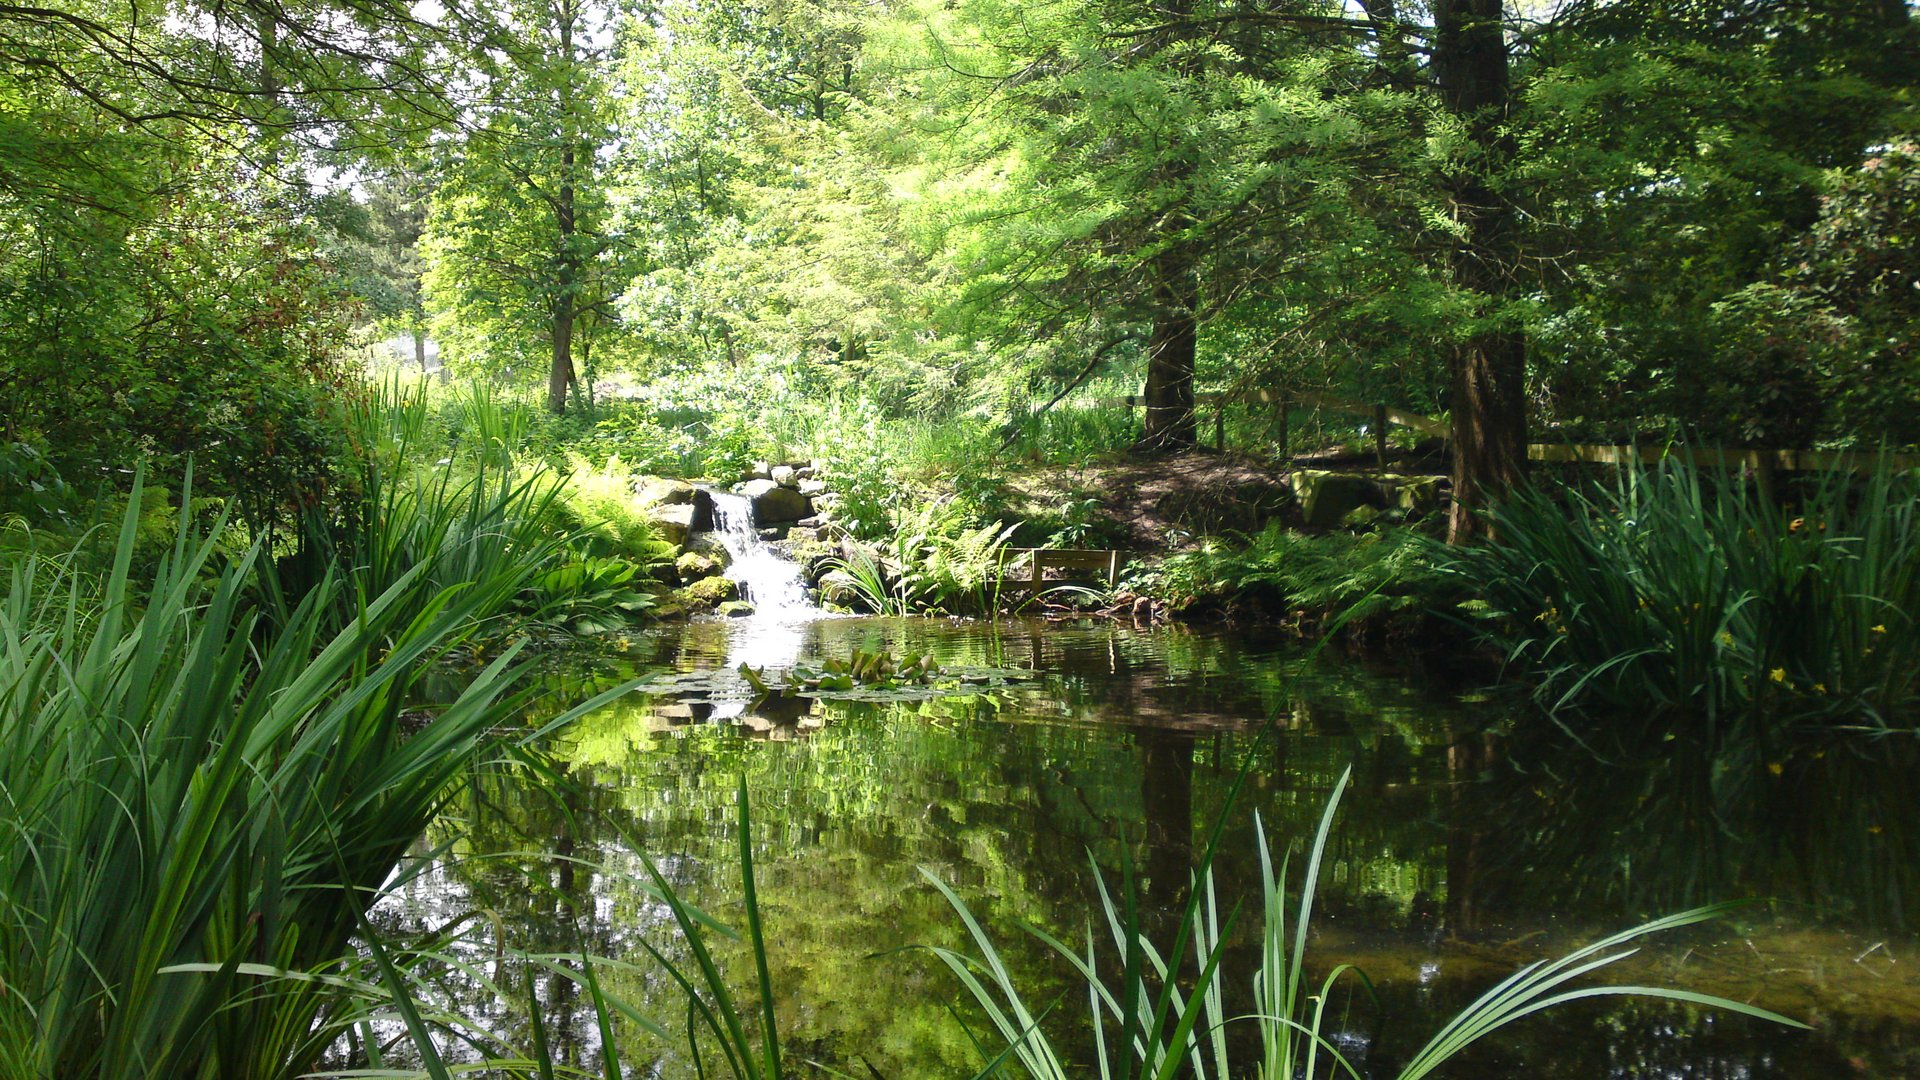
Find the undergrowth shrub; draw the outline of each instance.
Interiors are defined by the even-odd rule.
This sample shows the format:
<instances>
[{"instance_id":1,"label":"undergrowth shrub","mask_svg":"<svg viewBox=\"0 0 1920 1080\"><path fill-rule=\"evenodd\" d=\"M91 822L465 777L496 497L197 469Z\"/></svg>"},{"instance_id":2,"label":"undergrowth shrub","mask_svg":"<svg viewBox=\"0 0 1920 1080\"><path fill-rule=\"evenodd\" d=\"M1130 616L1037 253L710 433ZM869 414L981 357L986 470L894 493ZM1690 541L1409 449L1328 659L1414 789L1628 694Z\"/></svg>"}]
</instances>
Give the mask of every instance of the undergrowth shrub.
<instances>
[{"instance_id":1,"label":"undergrowth shrub","mask_svg":"<svg viewBox=\"0 0 1920 1080\"><path fill-rule=\"evenodd\" d=\"M1165 601L1176 610L1200 606L1251 607L1315 622L1346 613L1350 621L1444 609L1453 601L1455 585L1437 565L1435 541L1408 529L1314 535L1292 532L1276 521L1240 545L1217 541L1193 552L1177 554L1133 577L1131 588Z\"/></svg>"}]
</instances>

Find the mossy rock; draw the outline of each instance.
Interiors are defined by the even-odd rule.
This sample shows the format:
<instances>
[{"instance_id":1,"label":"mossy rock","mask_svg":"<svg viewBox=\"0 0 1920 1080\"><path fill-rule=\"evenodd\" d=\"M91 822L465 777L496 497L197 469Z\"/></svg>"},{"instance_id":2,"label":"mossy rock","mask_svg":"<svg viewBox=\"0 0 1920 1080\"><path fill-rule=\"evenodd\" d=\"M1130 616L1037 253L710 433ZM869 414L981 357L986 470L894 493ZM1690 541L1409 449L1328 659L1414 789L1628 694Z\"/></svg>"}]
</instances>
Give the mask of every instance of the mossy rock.
<instances>
[{"instance_id":1,"label":"mossy rock","mask_svg":"<svg viewBox=\"0 0 1920 1080\"><path fill-rule=\"evenodd\" d=\"M726 602L738 599L738 583L724 577L707 577L694 582L672 593L671 602L680 605L690 613L703 613L713 611Z\"/></svg>"},{"instance_id":2,"label":"mossy rock","mask_svg":"<svg viewBox=\"0 0 1920 1080\"><path fill-rule=\"evenodd\" d=\"M705 553L694 551L686 551L675 560L675 569L682 581L691 582L712 577L723 572L723 567L714 559Z\"/></svg>"},{"instance_id":3,"label":"mossy rock","mask_svg":"<svg viewBox=\"0 0 1920 1080\"><path fill-rule=\"evenodd\" d=\"M711 532L699 532L690 538L685 547L686 551L699 554L711 560L722 572L732 565L732 556L718 535Z\"/></svg>"},{"instance_id":4,"label":"mossy rock","mask_svg":"<svg viewBox=\"0 0 1920 1080\"><path fill-rule=\"evenodd\" d=\"M1303 523L1309 527L1328 528L1341 524L1355 509L1365 505L1383 509L1387 501L1381 486L1372 479L1361 474L1301 469L1293 474L1294 490L1300 504Z\"/></svg>"},{"instance_id":5,"label":"mossy rock","mask_svg":"<svg viewBox=\"0 0 1920 1080\"><path fill-rule=\"evenodd\" d=\"M750 616L755 613L755 605L749 601L741 600L730 600L720 604L716 610L719 615L730 618L738 618Z\"/></svg>"}]
</instances>

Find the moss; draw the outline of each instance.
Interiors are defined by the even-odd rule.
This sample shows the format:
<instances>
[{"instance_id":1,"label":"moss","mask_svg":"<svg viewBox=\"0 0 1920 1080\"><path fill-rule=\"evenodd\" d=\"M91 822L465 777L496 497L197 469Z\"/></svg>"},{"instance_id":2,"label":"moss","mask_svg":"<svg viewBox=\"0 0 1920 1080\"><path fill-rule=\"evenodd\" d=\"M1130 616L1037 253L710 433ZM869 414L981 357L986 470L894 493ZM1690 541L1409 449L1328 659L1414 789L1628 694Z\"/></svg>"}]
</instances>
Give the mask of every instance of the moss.
<instances>
[{"instance_id":1,"label":"moss","mask_svg":"<svg viewBox=\"0 0 1920 1080\"><path fill-rule=\"evenodd\" d=\"M738 598L738 584L724 577L706 577L698 580L674 592L670 602L678 605L690 612L703 613L714 611L719 605Z\"/></svg>"}]
</instances>

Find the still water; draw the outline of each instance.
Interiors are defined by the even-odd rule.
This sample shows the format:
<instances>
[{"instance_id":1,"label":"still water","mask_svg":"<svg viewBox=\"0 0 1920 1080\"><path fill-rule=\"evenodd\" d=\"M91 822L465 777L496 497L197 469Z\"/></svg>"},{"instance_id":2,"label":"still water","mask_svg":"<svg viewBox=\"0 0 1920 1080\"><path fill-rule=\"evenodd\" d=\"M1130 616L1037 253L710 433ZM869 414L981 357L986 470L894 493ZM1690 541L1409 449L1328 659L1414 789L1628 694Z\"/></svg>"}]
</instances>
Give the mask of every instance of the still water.
<instances>
[{"instance_id":1,"label":"still water","mask_svg":"<svg viewBox=\"0 0 1920 1080\"><path fill-rule=\"evenodd\" d=\"M644 851L686 897L722 921L742 926L734 795L744 775L755 815L754 849L780 1019L798 1076L970 1077L983 1062L964 1025L980 1022L950 975L916 945L965 946L962 928L921 868L954 886L994 935L1036 1009L1060 1001L1045 1023L1058 1044L1091 1060L1084 997L1022 924L1082 942L1097 908L1094 864L1116 885L1123 861L1136 869L1149 910L1171 908L1244 760L1251 778L1227 820L1217 871L1220 896L1258 901L1255 812L1278 848L1306 843L1340 771L1354 771L1328 853L1309 951L1316 969L1355 962L1373 982L1337 996L1339 1043L1367 1075L1387 1076L1450 1015L1515 967L1686 905L1748 897L1762 902L1649 946L1610 972L1617 981L1681 985L1769 1007L1814 1024L1806 1033L1672 1005L1609 997L1520 1022L1442 1072L1453 1077L1920 1077L1920 827L1912 745L1850 741L1697 745L1684 737L1637 745L1621 722L1568 735L1462 675L1320 655L1255 634L1051 623L847 619L785 624L755 620L672 626L630 639L619 653L557 665L539 710L548 715L637 673L669 689L627 694L543 746L538 761L483 769L430 838L433 862L379 913L394 931L435 930L477 912L463 944L479 962L504 949L606 956L631 964L603 972L607 987L674 1032L685 1027L685 1003L642 944L684 961L668 910L645 891ZM805 701L755 712L738 663L776 671L859 649L933 653L941 663L1021 672L989 692L921 701ZM587 1066L599 1059L601 1036L564 980L536 977L554 1042ZM675 1047L629 1029L616 1036L633 1075L692 1076ZM511 1031L516 1021L473 981L451 981L446 991L464 1011ZM1243 928L1227 961L1229 994L1247 994L1252 935ZM717 960L740 995L751 999L753 963L741 949L721 949ZM493 965L507 986L524 987L511 959Z\"/></svg>"}]
</instances>

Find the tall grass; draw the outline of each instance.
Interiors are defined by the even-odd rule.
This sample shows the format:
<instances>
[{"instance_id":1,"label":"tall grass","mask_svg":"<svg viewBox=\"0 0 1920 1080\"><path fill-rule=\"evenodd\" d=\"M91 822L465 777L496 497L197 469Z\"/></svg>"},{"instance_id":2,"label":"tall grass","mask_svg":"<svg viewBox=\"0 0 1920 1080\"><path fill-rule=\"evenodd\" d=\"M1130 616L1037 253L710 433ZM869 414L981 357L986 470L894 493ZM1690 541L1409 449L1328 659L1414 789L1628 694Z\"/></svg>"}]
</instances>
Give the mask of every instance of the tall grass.
<instances>
[{"instance_id":1,"label":"tall grass","mask_svg":"<svg viewBox=\"0 0 1920 1080\"><path fill-rule=\"evenodd\" d=\"M1596 490L1536 489L1515 494L1496 513L1501 543L1458 552L1451 569L1483 596L1494 618L1484 629L1513 661L1538 676L1542 701L1555 710L1594 704L1659 716L1692 715L1711 725L1735 716L1822 719L1883 728L1900 724L1920 700L1920 516L1915 479L1882 465L1862 477L1838 472L1811 478L1790 502L1734 475L1710 476L1679 459L1629 468Z\"/></svg>"},{"instance_id":2,"label":"tall grass","mask_svg":"<svg viewBox=\"0 0 1920 1080\"><path fill-rule=\"evenodd\" d=\"M279 1077L302 1073L364 1006L343 985L363 911L441 804L452 780L515 709L519 666L510 647L443 707L420 710L414 700L428 668L468 640L540 565L460 500L420 501L411 525L422 543L444 541L467 528L496 547L440 558L325 574L270 622L247 601L268 560L260 549L218 566L215 541L184 524L144 589L130 575L141 495L137 478L110 569L88 578L66 560L26 557L9 564L0 625L0 979L0 1077ZM260 983L260 969L306 973L306 978Z\"/></svg>"}]
</instances>

